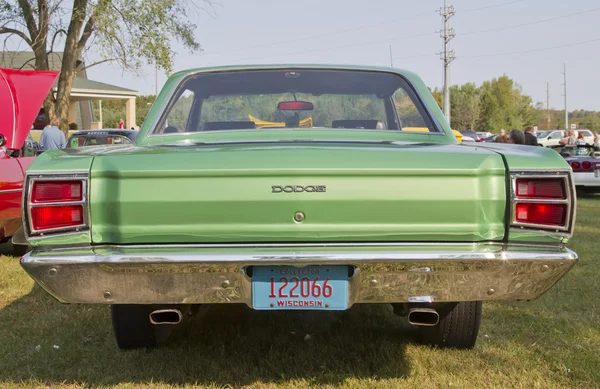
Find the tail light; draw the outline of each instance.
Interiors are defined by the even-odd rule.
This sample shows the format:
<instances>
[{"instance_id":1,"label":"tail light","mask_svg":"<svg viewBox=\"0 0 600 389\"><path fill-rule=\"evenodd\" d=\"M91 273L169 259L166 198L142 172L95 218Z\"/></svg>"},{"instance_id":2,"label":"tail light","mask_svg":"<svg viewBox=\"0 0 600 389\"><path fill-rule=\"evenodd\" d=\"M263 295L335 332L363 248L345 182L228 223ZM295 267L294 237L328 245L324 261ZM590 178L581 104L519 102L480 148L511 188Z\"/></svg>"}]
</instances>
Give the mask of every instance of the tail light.
<instances>
[{"instance_id":1,"label":"tail light","mask_svg":"<svg viewBox=\"0 0 600 389\"><path fill-rule=\"evenodd\" d=\"M571 167L574 172L592 172L595 170L594 169L591 162L589 161L571 161L570 164Z\"/></svg>"},{"instance_id":2,"label":"tail light","mask_svg":"<svg viewBox=\"0 0 600 389\"><path fill-rule=\"evenodd\" d=\"M57 232L63 233L80 231L88 228L87 205L87 175L72 175L68 176L50 175L26 177L27 188L25 196L26 211L24 217L29 235L42 235Z\"/></svg>"},{"instance_id":3,"label":"tail light","mask_svg":"<svg viewBox=\"0 0 600 389\"><path fill-rule=\"evenodd\" d=\"M574 200L570 174L566 172L557 174L530 173L524 172L512 174L512 216L511 223L513 227L560 231L570 231L572 223L572 213Z\"/></svg>"}]
</instances>

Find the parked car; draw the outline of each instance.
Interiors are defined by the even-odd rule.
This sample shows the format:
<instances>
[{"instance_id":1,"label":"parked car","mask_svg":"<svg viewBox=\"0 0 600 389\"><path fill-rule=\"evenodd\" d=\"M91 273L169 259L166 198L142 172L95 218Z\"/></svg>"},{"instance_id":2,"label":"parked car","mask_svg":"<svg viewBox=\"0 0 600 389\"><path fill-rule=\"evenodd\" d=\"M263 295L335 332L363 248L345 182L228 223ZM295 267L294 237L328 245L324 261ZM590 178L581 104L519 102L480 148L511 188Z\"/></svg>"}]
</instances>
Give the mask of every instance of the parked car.
<instances>
[{"instance_id":1,"label":"parked car","mask_svg":"<svg viewBox=\"0 0 600 389\"><path fill-rule=\"evenodd\" d=\"M49 121L45 112L45 108L41 108L38 113L38 114L35 119L33 125L33 129L38 129L40 130L46 127L49 123Z\"/></svg>"},{"instance_id":2,"label":"parked car","mask_svg":"<svg viewBox=\"0 0 600 389\"><path fill-rule=\"evenodd\" d=\"M130 144L134 142L139 132L135 130L113 129L100 129L98 130L86 130L77 132L70 136L67 142L67 148L101 145L108 145L110 144L115 145Z\"/></svg>"},{"instance_id":3,"label":"parked car","mask_svg":"<svg viewBox=\"0 0 600 389\"><path fill-rule=\"evenodd\" d=\"M581 145L577 146L564 146L553 148L562 155L572 168L574 180L577 189L586 192L600 192L600 151L589 145Z\"/></svg>"},{"instance_id":4,"label":"parked car","mask_svg":"<svg viewBox=\"0 0 600 389\"><path fill-rule=\"evenodd\" d=\"M476 132L477 136L484 141L486 141L485 139L495 135L490 132Z\"/></svg>"},{"instance_id":5,"label":"parked car","mask_svg":"<svg viewBox=\"0 0 600 389\"><path fill-rule=\"evenodd\" d=\"M496 141L496 138L500 135L498 134L493 134L489 136L485 138L484 137L484 142L490 142L492 143Z\"/></svg>"},{"instance_id":6,"label":"parked car","mask_svg":"<svg viewBox=\"0 0 600 389\"><path fill-rule=\"evenodd\" d=\"M481 142L484 140L483 139L479 137L475 131L469 130L462 130L460 131L463 136L463 142L467 141L476 142Z\"/></svg>"},{"instance_id":7,"label":"parked car","mask_svg":"<svg viewBox=\"0 0 600 389\"><path fill-rule=\"evenodd\" d=\"M559 141L564 138L564 130L548 130L537 133L538 141L538 145L546 147L551 147L560 146ZM576 130L576 133L583 132L586 143L592 145L594 142L594 134L590 130L586 129Z\"/></svg>"},{"instance_id":8,"label":"parked car","mask_svg":"<svg viewBox=\"0 0 600 389\"><path fill-rule=\"evenodd\" d=\"M149 113L134 144L47 151L38 157L27 170L25 216L26 233L33 250L20 260L23 267L44 289L63 303L110 304L116 341L121 348L153 346L200 304L244 304L256 310L346 310L355 304L387 303L419 329L419 340L441 347L472 348L476 343L484 300L532 300L546 292L576 263L577 255L564 246L573 232L575 197L570 166L554 150L507 144L459 143L422 79L409 71L364 66L272 65L220 67L182 71L171 75ZM248 115L284 124L271 128L258 128ZM312 117L312 127L298 127L305 118ZM426 127L427 132L401 130Z\"/></svg>"},{"instance_id":9,"label":"parked car","mask_svg":"<svg viewBox=\"0 0 600 389\"><path fill-rule=\"evenodd\" d=\"M23 71L0 68L0 121L2 125L0 129L0 242L7 242L18 233L22 225L21 202L25 169L31 164L37 153L37 142L27 136L40 106L47 94L58 73L52 72ZM21 241L22 244L15 244L15 252L20 255L24 254L27 248L27 241Z\"/></svg>"}]
</instances>

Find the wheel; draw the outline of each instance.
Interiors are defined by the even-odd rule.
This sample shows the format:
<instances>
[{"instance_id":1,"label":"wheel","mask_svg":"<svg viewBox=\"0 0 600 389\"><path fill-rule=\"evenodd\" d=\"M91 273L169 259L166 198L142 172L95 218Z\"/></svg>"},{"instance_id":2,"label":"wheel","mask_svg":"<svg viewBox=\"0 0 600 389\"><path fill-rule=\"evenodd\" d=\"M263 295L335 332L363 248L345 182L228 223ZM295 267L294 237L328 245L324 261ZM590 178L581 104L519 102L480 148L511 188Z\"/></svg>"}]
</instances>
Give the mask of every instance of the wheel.
<instances>
[{"instance_id":1,"label":"wheel","mask_svg":"<svg viewBox=\"0 0 600 389\"><path fill-rule=\"evenodd\" d=\"M29 250L30 252L30 246L26 245L19 245L13 244L13 251L12 251L15 256L21 257L25 255Z\"/></svg>"},{"instance_id":2,"label":"wheel","mask_svg":"<svg viewBox=\"0 0 600 389\"><path fill-rule=\"evenodd\" d=\"M154 347L168 338L172 331L172 326L166 325L155 325L150 322L149 314L158 308L152 305L134 305L124 304L122 305L112 305L111 309L113 329L118 346L122 349L131 349L149 347Z\"/></svg>"},{"instance_id":3,"label":"wheel","mask_svg":"<svg viewBox=\"0 0 600 389\"><path fill-rule=\"evenodd\" d=\"M440 315L439 323L434 326L423 326L419 327L419 334L421 342L427 344L443 348L470 349L474 347L478 335L482 313L482 301L471 301L467 302L451 303L446 305L438 311Z\"/></svg>"}]
</instances>

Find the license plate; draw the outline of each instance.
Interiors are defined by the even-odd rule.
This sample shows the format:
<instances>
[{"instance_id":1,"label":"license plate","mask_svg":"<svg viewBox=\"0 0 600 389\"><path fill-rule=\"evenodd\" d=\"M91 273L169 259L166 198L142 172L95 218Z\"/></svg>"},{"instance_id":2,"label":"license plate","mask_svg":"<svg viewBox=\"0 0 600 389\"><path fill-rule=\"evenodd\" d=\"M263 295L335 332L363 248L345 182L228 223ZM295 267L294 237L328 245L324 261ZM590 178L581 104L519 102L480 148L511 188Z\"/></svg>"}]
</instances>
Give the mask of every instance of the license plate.
<instances>
[{"instance_id":1,"label":"license plate","mask_svg":"<svg viewBox=\"0 0 600 389\"><path fill-rule=\"evenodd\" d=\"M345 310L348 306L348 268L344 266L309 266L300 268L291 266L258 266L253 269L252 282L252 296L253 308L259 310Z\"/></svg>"}]
</instances>

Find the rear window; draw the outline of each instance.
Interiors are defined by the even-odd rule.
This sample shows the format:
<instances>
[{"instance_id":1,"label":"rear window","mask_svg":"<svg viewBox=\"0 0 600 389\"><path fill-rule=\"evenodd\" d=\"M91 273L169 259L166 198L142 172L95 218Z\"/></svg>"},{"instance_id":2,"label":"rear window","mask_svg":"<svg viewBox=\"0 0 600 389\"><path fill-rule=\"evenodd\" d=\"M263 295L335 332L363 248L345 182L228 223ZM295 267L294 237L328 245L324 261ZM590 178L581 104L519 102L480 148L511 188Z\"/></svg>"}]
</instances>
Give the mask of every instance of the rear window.
<instances>
[{"instance_id":1,"label":"rear window","mask_svg":"<svg viewBox=\"0 0 600 389\"><path fill-rule=\"evenodd\" d=\"M216 131L256 131L278 128L310 129L376 131L438 132L412 89L401 76L380 72L325 70L262 70L201 74L185 79L164 113L158 126L152 133L163 134Z\"/></svg>"},{"instance_id":2,"label":"rear window","mask_svg":"<svg viewBox=\"0 0 600 389\"><path fill-rule=\"evenodd\" d=\"M134 142L126 136L118 135L103 135L91 136L72 136L69 140L67 147L72 148L77 147L92 146L99 145L122 144L129 144Z\"/></svg>"}]
</instances>

